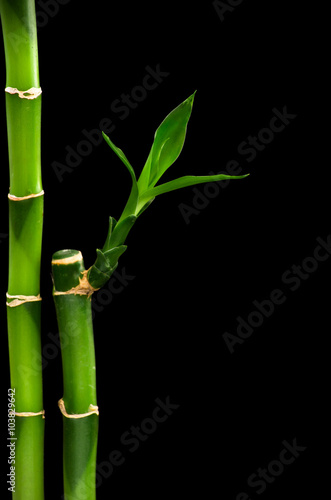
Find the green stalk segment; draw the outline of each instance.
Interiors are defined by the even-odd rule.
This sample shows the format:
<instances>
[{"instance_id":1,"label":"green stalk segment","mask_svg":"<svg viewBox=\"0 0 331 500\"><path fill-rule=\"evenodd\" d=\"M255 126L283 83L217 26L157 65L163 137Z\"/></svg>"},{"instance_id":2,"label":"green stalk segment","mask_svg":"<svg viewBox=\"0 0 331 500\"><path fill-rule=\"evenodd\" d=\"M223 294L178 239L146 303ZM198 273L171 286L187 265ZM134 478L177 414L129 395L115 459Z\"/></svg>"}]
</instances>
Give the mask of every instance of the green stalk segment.
<instances>
[{"instance_id":1,"label":"green stalk segment","mask_svg":"<svg viewBox=\"0 0 331 500\"><path fill-rule=\"evenodd\" d=\"M11 387L15 390L15 413L21 413L32 412L38 414L30 417L16 416L15 421L15 477L15 489L13 493L13 500L42 500L44 496L44 482L43 478L44 458L44 421L39 412L43 409L42 386L41 354L40 333L40 302L22 303L16 307L7 307L8 334L9 340L10 368ZM14 301L8 299L9 304Z\"/></svg>"},{"instance_id":2,"label":"green stalk segment","mask_svg":"<svg viewBox=\"0 0 331 500\"><path fill-rule=\"evenodd\" d=\"M39 88L39 72L35 4L34 0L0 0L0 10L6 62L6 106L10 183L9 218L9 264L7 313L11 387L15 390L15 446L15 485L13 493L13 500L44 500L43 468L44 454L44 421L41 413L43 409L40 322L41 305L40 300L40 270L43 218L43 197L41 175L40 131L41 127L41 96L30 99L19 97L15 90L26 91L32 88Z\"/></svg>"},{"instance_id":3,"label":"green stalk segment","mask_svg":"<svg viewBox=\"0 0 331 500\"><path fill-rule=\"evenodd\" d=\"M82 255L78 250L63 250L53 254L52 267L54 287L53 293L61 342L64 392L63 399L64 408L63 425L64 436L63 446L64 491L66 500L95 500L96 496L95 489L96 463L98 428L98 415L91 411L97 411L96 380L94 344L91 305L91 300L88 292L82 288L79 290L80 282L84 279L85 271Z\"/></svg>"},{"instance_id":4,"label":"green stalk segment","mask_svg":"<svg viewBox=\"0 0 331 500\"><path fill-rule=\"evenodd\" d=\"M41 301L26 302L11 297L22 296L31 296L37 298L39 294L39 284L42 220L42 197L17 202L10 200L9 249L10 261L7 305L7 318L11 386L15 391L15 413L24 413L28 412L39 413L43 408L40 325ZM16 416L15 442L16 446L15 466L16 486L12 496L16 500L42 500L44 496L43 472L44 450L44 420L40 414L32 417ZM21 304L14 307L15 302Z\"/></svg>"}]
</instances>

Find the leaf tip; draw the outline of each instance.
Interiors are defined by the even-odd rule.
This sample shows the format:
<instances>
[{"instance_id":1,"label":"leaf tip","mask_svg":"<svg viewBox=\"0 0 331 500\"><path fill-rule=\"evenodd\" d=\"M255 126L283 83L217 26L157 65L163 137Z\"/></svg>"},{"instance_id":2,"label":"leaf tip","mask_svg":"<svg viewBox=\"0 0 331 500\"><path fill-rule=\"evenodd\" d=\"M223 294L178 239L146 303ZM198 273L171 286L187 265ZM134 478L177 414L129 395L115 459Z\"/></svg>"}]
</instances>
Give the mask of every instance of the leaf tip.
<instances>
[{"instance_id":1,"label":"leaf tip","mask_svg":"<svg viewBox=\"0 0 331 500\"><path fill-rule=\"evenodd\" d=\"M197 91L196 89L186 100L186 102L192 105L193 105L194 99L195 99L195 95Z\"/></svg>"}]
</instances>

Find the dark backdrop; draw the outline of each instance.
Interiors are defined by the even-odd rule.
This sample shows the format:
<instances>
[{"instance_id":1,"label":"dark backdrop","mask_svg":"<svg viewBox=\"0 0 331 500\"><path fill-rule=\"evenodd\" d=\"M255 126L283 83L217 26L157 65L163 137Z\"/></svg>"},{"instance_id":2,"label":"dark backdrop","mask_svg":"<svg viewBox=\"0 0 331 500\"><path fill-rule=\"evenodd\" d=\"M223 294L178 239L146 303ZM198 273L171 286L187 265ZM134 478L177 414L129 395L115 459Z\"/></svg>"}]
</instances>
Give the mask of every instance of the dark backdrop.
<instances>
[{"instance_id":1,"label":"dark backdrop","mask_svg":"<svg viewBox=\"0 0 331 500\"><path fill-rule=\"evenodd\" d=\"M87 266L91 265L106 235L108 216L119 217L130 190L129 174L104 142L100 143L97 129L109 127L111 139L123 150L139 174L149 152L155 129L170 111L197 89L183 153L166 175L167 180L183 175L226 171L230 163L251 177L224 185L190 188L159 197L139 220L128 237L128 250L121 259L116 280L94 296L94 315L100 419L98 498L129 498L133 493L148 498L197 495L201 498L222 498L231 500L297 498L309 490L315 499L321 484L323 463L321 445L326 432L321 425L325 393L322 356L329 328L330 227L328 223L328 188L320 152L324 142L319 100L320 94L319 48L311 31L318 27L314 12L299 2L245 0L228 2L170 0L150 6L145 2L52 2L37 2L41 85L43 89L42 148L45 209L42 292L43 298L43 346L46 423L46 498L61 497L61 416L56 403L62 395L61 367L56 320L52 304L50 266L52 252L62 248L81 249ZM4 100L2 104L1 175L1 262L7 262L7 164ZM6 363L5 305L1 305L3 363ZM1 294L6 292L6 264L1 265ZM138 425L143 437L128 441ZM120 465L110 466L111 458L121 456ZM149 420L157 414L165 416L162 423ZM168 403L168 414L154 408ZM266 477L258 479L259 468L267 469ZM3 55L1 79L5 86Z\"/></svg>"}]
</instances>

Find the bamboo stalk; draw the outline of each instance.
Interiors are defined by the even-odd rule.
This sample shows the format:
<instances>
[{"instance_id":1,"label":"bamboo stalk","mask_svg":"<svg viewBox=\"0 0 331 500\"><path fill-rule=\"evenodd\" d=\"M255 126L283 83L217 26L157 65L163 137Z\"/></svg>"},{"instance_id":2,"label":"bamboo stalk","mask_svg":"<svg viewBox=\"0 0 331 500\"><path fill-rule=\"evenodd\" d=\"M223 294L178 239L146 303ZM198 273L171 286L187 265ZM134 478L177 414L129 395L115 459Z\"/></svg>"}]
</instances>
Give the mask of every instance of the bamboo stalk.
<instances>
[{"instance_id":1,"label":"bamboo stalk","mask_svg":"<svg viewBox=\"0 0 331 500\"><path fill-rule=\"evenodd\" d=\"M15 389L16 434L15 481L14 500L40 500L44 498L43 470L44 450L44 433L41 356L40 361L31 356L31 352L41 352L40 327L40 268L43 220L43 196L41 176L40 145L41 111L41 97L32 90L27 94L18 94L17 90L39 89L39 76L35 2L31 0L0 0L0 9L6 61L6 104L10 183L9 208L9 265L7 311L11 387Z\"/></svg>"},{"instance_id":2,"label":"bamboo stalk","mask_svg":"<svg viewBox=\"0 0 331 500\"><path fill-rule=\"evenodd\" d=\"M78 250L62 250L53 254L52 267L54 288L53 293L62 348L63 379L64 393L59 405L63 415L63 454L64 492L66 500L95 500L96 496L95 489L96 463L98 428L95 359L91 304L89 292L81 284L81 290L77 289L84 277L85 271L82 255Z\"/></svg>"}]
</instances>

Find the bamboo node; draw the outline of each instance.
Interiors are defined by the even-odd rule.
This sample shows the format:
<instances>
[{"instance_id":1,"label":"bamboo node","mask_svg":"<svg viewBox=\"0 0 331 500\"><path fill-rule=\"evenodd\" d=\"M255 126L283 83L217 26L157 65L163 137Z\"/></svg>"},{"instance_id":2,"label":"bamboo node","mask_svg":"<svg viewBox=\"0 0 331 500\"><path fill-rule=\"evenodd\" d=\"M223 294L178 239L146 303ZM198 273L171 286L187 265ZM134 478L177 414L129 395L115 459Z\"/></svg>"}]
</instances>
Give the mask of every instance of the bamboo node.
<instances>
[{"instance_id":1,"label":"bamboo node","mask_svg":"<svg viewBox=\"0 0 331 500\"><path fill-rule=\"evenodd\" d=\"M41 415L43 420L44 418L45 420L45 410L41 410L40 412L35 412L37 413L31 412L14 412L15 418L16 416L23 417L32 417Z\"/></svg>"},{"instance_id":2,"label":"bamboo node","mask_svg":"<svg viewBox=\"0 0 331 500\"><path fill-rule=\"evenodd\" d=\"M9 193L8 196L9 199L13 201L21 201L38 197L44 195L44 190L43 190L40 192L35 194L31 194L26 196L20 197L18 197Z\"/></svg>"},{"instance_id":3,"label":"bamboo node","mask_svg":"<svg viewBox=\"0 0 331 500\"><path fill-rule=\"evenodd\" d=\"M20 98L30 99L28 100L34 99L40 96L42 92L41 88L37 88L33 87L27 90L23 91L18 90L17 88L7 87L6 86L5 91L6 92L10 94L18 94Z\"/></svg>"},{"instance_id":4,"label":"bamboo node","mask_svg":"<svg viewBox=\"0 0 331 500\"><path fill-rule=\"evenodd\" d=\"M11 295L7 293L6 292L6 297L12 301L8 302L7 300L6 305L9 307L16 307L29 302L34 302L41 301L42 299L39 293L37 296L16 295Z\"/></svg>"},{"instance_id":5,"label":"bamboo node","mask_svg":"<svg viewBox=\"0 0 331 500\"><path fill-rule=\"evenodd\" d=\"M62 398L58 401L58 405L63 416L67 418L76 419L84 418L89 416L93 414L99 415L99 411L98 406L97 406L90 404L89 406L89 410L87 413L79 414L68 414L65 407L63 399Z\"/></svg>"},{"instance_id":6,"label":"bamboo node","mask_svg":"<svg viewBox=\"0 0 331 500\"><path fill-rule=\"evenodd\" d=\"M76 254L68 257L65 257L61 259L53 259L52 261L52 265L69 265L82 261L83 259L82 253L80 251Z\"/></svg>"},{"instance_id":7,"label":"bamboo node","mask_svg":"<svg viewBox=\"0 0 331 500\"><path fill-rule=\"evenodd\" d=\"M87 295L89 299L93 293L98 290L100 289L98 288L94 288L89 282L87 278L87 276L88 270L82 271L83 277L79 279L79 284L75 287L71 288L70 290L64 291L55 291L54 290L53 295L72 295L70 294L79 295Z\"/></svg>"}]
</instances>

